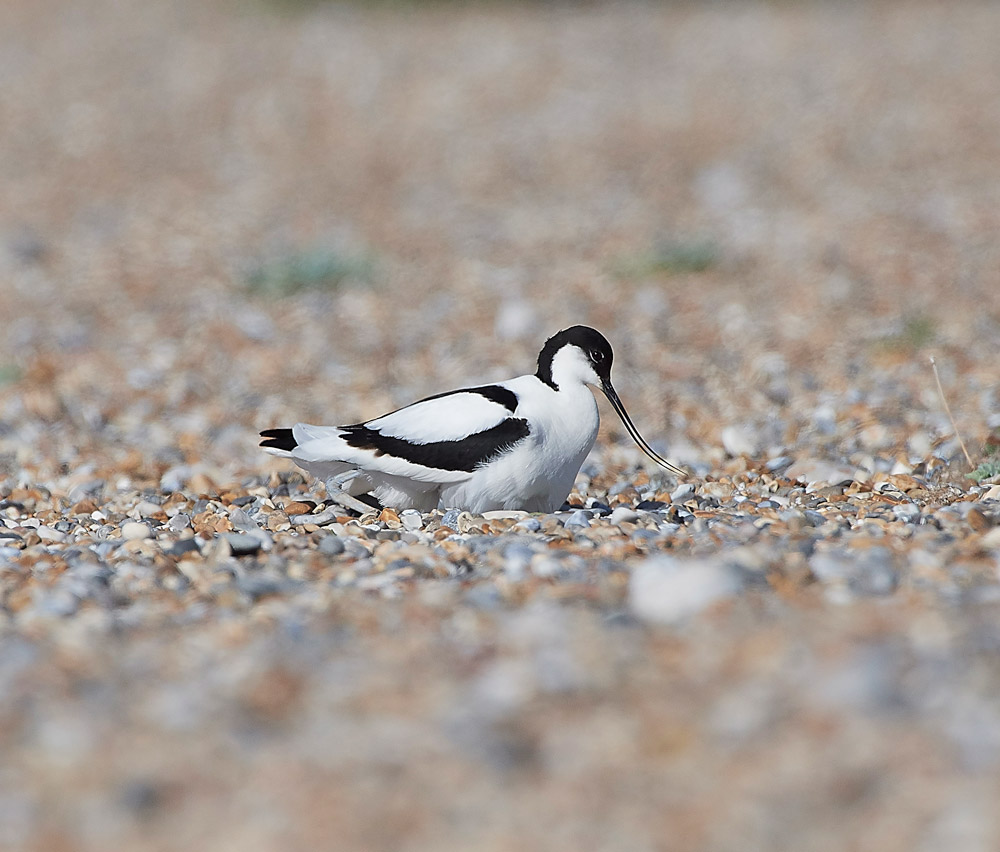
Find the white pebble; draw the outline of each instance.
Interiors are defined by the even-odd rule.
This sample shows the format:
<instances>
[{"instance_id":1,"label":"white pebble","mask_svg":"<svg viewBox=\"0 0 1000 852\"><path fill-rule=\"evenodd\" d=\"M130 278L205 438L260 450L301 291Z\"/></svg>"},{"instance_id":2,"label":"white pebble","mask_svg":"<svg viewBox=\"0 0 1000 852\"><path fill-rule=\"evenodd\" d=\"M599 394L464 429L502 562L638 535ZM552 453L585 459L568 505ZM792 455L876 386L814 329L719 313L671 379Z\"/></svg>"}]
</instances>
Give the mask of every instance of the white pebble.
<instances>
[{"instance_id":1,"label":"white pebble","mask_svg":"<svg viewBox=\"0 0 1000 852\"><path fill-rule=\"evenodd\" d=\"M724 448L733 457L757 455L758 450L757 442L754 435L747 427L737 426L728 426L721 431L721 438Z\"/></svg>"},{"instance_id":2,"label":"white pebble","mask_svg":"<svg viewBox=\"0 0 1000 852\"><path fill-rule=\"evenodd\" d=\"M134 521L123 524L121 528L122 537L127 540L142 540L150 537L150 529L146 524Z\"/></svg>"},{"instance_id":3,"label":"white pebble","mask_svg":"<svg viewBox=\"0 0 1000 852\"><path fill-rule=\"evenodd\" d=\"M40 525L36 531L39 537L44 541L57 542L61 542L66 540L67 536L61 532L44 525Z\"/></svg>"},{"instance_id":4,"label":"white pebble","mask_svg":"<svg viewBox=\"0 0 1000 852\"><path fill-rule=\"evenodd\" d=\"M528 517L528 512L517 510L495 510L493 511L487 511L482 513L482 517L487 520L493 520L508 519L519 520Z\"/></svg>"},{"instance_id":5,"label":"white pebble","mask_svg":"<svg viewBox=\"0 0 1000 852\"><path fill-rule=\"evenodd\" d=\"M681 560L667 555L660 555L643 561L633 570L629 586L629 604L634 614L641 619L662 624L671 624L698 613L717 601L734 595L739 591L740 583L734 571L722 563L708 559Z\"/></svg>"},{"instance_id":6,"label":"white pebble","mask_svg":"<svg viewBox=\"0 0 1000 852\"><path fill-rule=\"evenodd\" d=\"M133 509L133 517L149 517L161 511L161 506L150 501L142 500Z\"/></svg>"},{"instance_id":7,"label":"white pebble","mask_svg":"<svg viewBox=\"0 0 1000 852\"><path fill-rule=\"evenodd\" d=\"M608 521L613 524L619 524L625 522L633 522L639 519L639 514L628 506L620 505L613 510L608 517Z\"/></svg>"},{"instance_id":8,"label":"white pebble","mask_svg":"<svg viewBox=\"0 0 1000 852\"><path fill-rule=\"evenodd\" d=\"M423 525L422 515L417 510L411 509L405 509L400 514L400 520L405 530L414 531L421 529Z\"/></svg>"}]
</instances>

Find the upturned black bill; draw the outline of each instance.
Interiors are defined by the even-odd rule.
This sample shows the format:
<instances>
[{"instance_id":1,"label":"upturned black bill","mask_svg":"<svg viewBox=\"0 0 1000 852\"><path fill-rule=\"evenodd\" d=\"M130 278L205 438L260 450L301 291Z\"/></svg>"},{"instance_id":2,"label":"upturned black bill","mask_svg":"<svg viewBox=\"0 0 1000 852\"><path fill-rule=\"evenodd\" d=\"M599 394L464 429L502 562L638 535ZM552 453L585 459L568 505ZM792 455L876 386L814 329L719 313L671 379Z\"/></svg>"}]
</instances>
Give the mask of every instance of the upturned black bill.
<instances>
[{"instance_id":1,"label":"upturned black bill","mask_svg":"<svg viewBox=\"0 0 1000 852\"><path fill-rule=\"evenodd\" d=\"M629 416L616 392L610 382L603 382L602 388L606 396L620 418L629 434L643 452L654 461L676 475L683 477L687 476L686 472L657 454L639 433Z\"/></svg>"}]
</instances>

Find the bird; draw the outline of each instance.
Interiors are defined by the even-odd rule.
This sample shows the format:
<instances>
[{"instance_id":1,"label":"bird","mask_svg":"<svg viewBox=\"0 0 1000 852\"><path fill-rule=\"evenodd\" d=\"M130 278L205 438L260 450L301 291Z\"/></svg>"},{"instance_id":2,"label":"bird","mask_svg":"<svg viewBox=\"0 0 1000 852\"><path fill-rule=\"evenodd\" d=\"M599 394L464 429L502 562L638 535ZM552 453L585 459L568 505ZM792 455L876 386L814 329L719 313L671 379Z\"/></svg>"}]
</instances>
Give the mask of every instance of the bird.
<instances>
[{"instance_id":1,"label":"bird","mask_svg":"<svg viewBox=\"0 0 1000 852\"><path fill-rule=\"evenodd\" d=\"M595 443L599 426L599 409L590 387L600 388L643 453L680 478L686 472L656 453L638 432L611 382L613 351L605 336L591 327L576 324L548 338L539 352L536 372L493 384L465 388L430 396L374 419L346 426L318 426L304 423L261 431L260 447L270 454L289 459L312 475L376 508L431 510L457 508L480 514L494 509L549 513L559 510L570 493L581 466Z\"/></svg>"}]
</instances>

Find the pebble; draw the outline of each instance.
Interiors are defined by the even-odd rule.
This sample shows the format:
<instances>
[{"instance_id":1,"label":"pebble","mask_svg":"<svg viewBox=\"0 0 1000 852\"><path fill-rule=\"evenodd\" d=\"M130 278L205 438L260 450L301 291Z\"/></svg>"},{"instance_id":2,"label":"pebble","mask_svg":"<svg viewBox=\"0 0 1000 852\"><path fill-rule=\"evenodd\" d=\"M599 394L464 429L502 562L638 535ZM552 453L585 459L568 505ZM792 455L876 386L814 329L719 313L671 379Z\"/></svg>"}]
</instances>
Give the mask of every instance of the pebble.
<instances>
[{"instance_id":1,"label":"pebble","mask_svg":"<svg viewBox=\"0 0 1000 852\"><path fill-rule=\"evenodd\" d=\"M827 518L822 513L812 509L807 509L803 511L804 518L814 527L819 527L826 523Z\"/></svg>"},{"instance_id":2,"label":"pebble","mask_svg":"<svg viewBox=\"0 0 1000 852\"><path fill-rule=\"evenodd\" d=\"M320 539L318 547L319 552L326 556L336 556L345 553L345 545L343 539L336 535L325 535Z\"/></svg>"},{"instance_id":3,"label":"pebble","mask_svg":"<svg viewBox=\"0 0 1000 852\"><path fill-rule=\"evenodd\" d=\"M860 549L837 548L814 552L807 563L814 576L823 583L859 596L883 596L894 592L898 583L898 574L894 566L892 553L887 547L871 547Z\"/></svg>"},{"instance_id":4,"label":"pebble","mask_svg":"<svg viewBox=\"0 0 1000 852\"><path fill-rule=\"evenodd\" d=\"M694 496L695 492L695 486L691 483L682 483L670 494L671 502L676 504L684 502Z\"/></svg>"},{"instance_id":5,"label":"pebble","mask_svg":"<svg viewBox=\"0 0 1000 852\"><path fill-rule=\"evenodd\" d=\"M51 542L64 542L67 538L66 534L62 532L45 525L41 525L35 530L41 540Z\"/></svg>"},{"instance_id":6,"label":"pebble","mask_svg":"<svg viewBox=\"0 0 1000 852\"><path fill-rule=\"evenodd\" d=\"M585 510L576 510L564 521L565 528L572 528L589 527L591 522L591 515Z\"/></svg>"},{"instance_id":7,"label":"pebble","mask_svg":"<svg viewBox=\"0 0 1000 852\"><path fill-rule=\"evenodd\" d=\"M147 518L162 512L162 508L160 505L147 500L143 500L136 504L133 511L135 512L138 517Z\"/></svg>"},{"instance_id":8,"label":"pebble","mask_svg":"<svg viewBox=\"0 0 1000 852\"><path fill-rule=\"evenodd\" d=\"M781 472L790 466L795 461L791 457L782 455L782 456L773 457L767 461L765 466L768 471L772 473Z\"/></svg>"},{"instance_id":9,"label":"pebble","mask_svg":"<svg viewBox=\"0 0 1000 852\"><path fill-rule=\"evenodd\" d=\"M821 459L811 458L800 458L787 468L784 475L791 480L797 480L809 484L815 483L832 484L854 480L854 469L842 465L838 465Z\"/></svg>"},{"instance_id":10,"label":"pebble","mask_svg":"<svg viewBox=\"0 0 1000 852\"><path fill-rule=\"evenodd\" d=\"M401 512L399 517L403 527L407 530L414 531L422 529L423 525L423 520L420 512L413 509L406 509Z\"/></svg>"},{"instance_id":11,"label":"pebble","mask_svg":"<svg viewBox=\"0 0 1000 852\"><path fill-rule=\"evenodd\" d=\"M244 572L245 573L237 578L237 588L252 600L257 601L265 597L283 592L288 583L286 579L276 574L263 571ZM239 555L234 551L234 555Z\"/></svg>"},{"instance_id":12,"label":"pebble","mask_svg":"<svg viewBox=\"0 0 1000 852\"><path fill-rule=\"evenodd\" d=\"M233 532L235 533L222 533L221 536L228 544L233 555L237 557L254 554L261 550L263 542L256 536L245 533Z\"/></svg>"},{"instance_id":13,"label":"pebble","mask_svg":"<svg viewBox=\"0 0 1000 852\"><path fill-rule=\"evenodd\" d=\"M488 521L497 520L519 520L527 517L528 513L524 511L510 510L497 510L495 511L488 511L483 513L482 517Z\"/></svg>"},{"instance_id":14,"label":"pebble","mask_svg":"<svg viewBox=\"0 0 1000 852\"><path fill-rule=\"evenodd\" d=\"M639 563L632 569L628 590L628 598L631 611L642 620L660 624L673 624L698 614L714 603L737 594L741 586L738 574L722 561L711 559L681 559L663 554L651 557Z\"/></svg>"},{"instance_id":15,"label":"pebble","mask_svg":"<svg viewBox=\"0 0 1000 852\"><path fill-rule=\"evenodd\" d=\"M912 503L904 503L893 506L892 511L896 518L907 523L914 523L920 518L920 510L918 506Z\"/></svg>"},{"instance_id":16,"label":"pebble","mask_svg":"<svg viewBox=\"0 0 1000 852\"><path fill-rule=\"evenodd\" d=\"M229 518L230 522L235 529L244 532L250 532L261 528L242 507L235 507L229 514Z\"/></svg>"},{"instance_id":17,"label":"pebble","mask_svg":"<svg viewBox=\"0 0 1000 852\"><path fill-rule=\"evenodd\" d=\"M626 522L633 522L639 519L639 513L624 505L620 505L614 509L608 517L609 522L616 525Z\"/></svg>"},{"instance_id":18,"label":"pebble","mask_svg":"<svg viewBox=\"0 0 1000 852\"><path fill-rule=\"evenodd\" d=\"M188 538L181 538L174 542L167 552L173 556L179 558L189 553L199 553L198 539L191 537Z\"/></svg>"},{"instance_id":19,"label":"pebble","mask_svg":"<svg viewBox=\"0 0 1000 852\"><path fill-rule=\"evenodd\" d=\"M169 469L160 477L160 490L167 493L180 492L192 474L192 468L188 465L180 465Z\"/></svg>"},{"instance_id":20,"label":"pebble","mask_svg":"<svg viewBox=\"0 0 1000 852\"><path fill-rule=\"evenodd\" d=\"M133 521L122 525L121 530L122 538L126 540L141 540L149 538L151 535L150 527L144 523Z\"/></svg>"},{"instance_id":21,"label":"pebble","mask_svg":"<svg viewBox=\"0 0 1000 852\"><path fill-rule=\"evenodd\" d=\"M758 452L758 445L753 430L747 427L734 425L723 428L721 432L721 440L726 452L733 456L755 456Z\"/></svg>"},{"instance_id":22,"label":"pebble","mask_svg":"<svg viewBox=\"0 0 1000 852\"><path fill-rule=\"evenodd\" d=\"M191 519L189 515L185 513L177 513L167 521L167 528L174 532L179 532L191 527Z\"/></svg>"}]
</instances>

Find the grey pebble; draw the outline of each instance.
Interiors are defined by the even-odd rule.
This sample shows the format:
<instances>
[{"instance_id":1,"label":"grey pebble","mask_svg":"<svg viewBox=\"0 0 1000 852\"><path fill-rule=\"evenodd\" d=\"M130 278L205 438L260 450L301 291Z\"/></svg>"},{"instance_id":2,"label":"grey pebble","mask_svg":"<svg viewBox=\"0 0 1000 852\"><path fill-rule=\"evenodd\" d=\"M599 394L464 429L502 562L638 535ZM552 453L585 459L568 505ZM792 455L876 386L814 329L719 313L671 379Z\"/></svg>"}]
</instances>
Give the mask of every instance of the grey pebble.
<instances>
[{"instance_id":1,"label":"grey pebble","mask_svg":"<svg viewBox=\"0 0 1000 852\"><path fill-rule=\"evenodd\" d=\"M630 538L633 543L638 546L648 546L653 544L661 535L658 530L638 529L633 532Z\"/></svg>"},{"instance_id":2,"label":"grey pebble","mask_svg":"<svg viewBox=\"0 0 1000 852\"><path fill-rule=\"evenodd\" d=\"M112 540L110 541L102 541L97 544L92 546L91 550L102 560L106 559L109 555L121 546L121 540Z\"/></svg>"},{"instance_id":3,"label":"grey pebble","mask_svg":"<svg viewBox=\"0 0 1000 852\"><path fill-rule=\"evenodd\" d=\"M893 561L893 554L888 548L879 546L860 550L848 550L844 548L814 552L808 562L811 572L824 584L845 588L857 596L879 596L891 594L897 587L898 577Z\"/></svg>"},{"instance_id":4,"label":"grey pebble","mask_svg":"<svg viewBox=\"0 0 1000 852\"><path fill-rule=\"evenodd\" d=\"M320 541L318 547L319 552L327 556L334 556L339 555L345 552L345 545L343 539L335 535L326 535Z\"/></svg>"},{"instance_id":5,"label":"grey pebble","mask_svg":"<svg viewBox=\"0 0 1000 852\"><path fill-rule=\"evenodd\" d=\"M199 548L197 538L191 537L189 538L182 538L176 541L170 548L168 554L178 557L191 552L198 552Z\"/></svg>"},{"instance_id":6,"label":"grey pebble","mask_svg":"<svg viewBox=\"0 0 1000 852\"><path fill-rule=\"evenodd\" d=\"M255 571L244 573L237 581L237 588L253 600L257 600L268 595L280 593L286 588L289 582L279 575L268 572Z\"/></svg>"},{"instance_id":7,"label":"grey pebble","mask_svg":"<svg viewBox=\"0 0 1000 852\"><path fill-rule=\"evenodd\" d=\"M890 594L896 590L898 582L898 576L892 561L892 553L889 549L882 547L869 548L865 553L865 558L859 560L858 569L848 580L848 586L855 594L867 596L878 596Z\"/></svg>"},{"instance_id":8,"label":"grey pebble","mask_svg":"<svg viewBox=\"0 0 1000 852\"><path fill-rule=\"evenodd\" d=\"M793 463L793 459L788 456L778 456L768 460L766 464L766 469L770 472L775 472L782 471L787 468Z\"/></svg>"},{"instance_id":9,"label":"grey pebble","mask_svg":"<svg viewBox=\"0 0 1000 852\"><path fill-rule=\"evenodd\" d=\"M38 535L43 541L52 542L61 542L65 541L67 537L66 534L48 526L44 525L40 525L36 531Z\"/></svg>"},{"instance_id":10,"label":"grey pebble","mask_svg":"<svg viewBox=\"0 0 1000 852\"><path fill-rule=\"evenodd\" d=\"M170 518L167 524L168 528L174 532L178 532L191 527L191 519L189 515L184 513L179 513Z\"/></svg>"},{"instance_id":11,"label":"grey pebble","mask_svg":"<svg viewBox=\"0 0 1000 852\"><path fill-rule=\"evenodd\" d=\"M89 584L105 585L110 577L114 575L113 569L106 565L83 559L82 551L73 555L63 554L69 566L63 577L70 577Z\"/></svg>"},{"instance_id":12,"label":"grey pebble","mask_svg":"<svg viewBox=\"0 0 1000 852\"><path fill-rule=\"evenodd\" d=\"M528 517L518 522L514 525L514 529L530 532L538 532L541 528L541 523L537 517Z\"/></svg>"},{"instance_id":13,"label":"grey pebble","mask_svg":"<svg viewBox=\"0 0 1000 852\"><path fill-rule=\"evenodd\" d=\"M682 483L670 494L672 503L680 503L690 498L695 492L695 486L689 483Z\"/></svg>"},{"instance_id":14,"label":"grey pebble","mask_svg":"<svg viewBox=\"0 0 1000 852\"><path fill-rule=\"evenodd\" d=\"M576 510L565 520L564 525L566 528L579 527L590 527L591 515L585 510Z\"/></svg>"},{"instance_id":15,"label":"grey pebble","mask_svg":"<svg viewBox=\"0 0 1000 852\"><path fill-rule=\"evenodd\" d=\"M509 575L523 576L535 554L536 549L526 542L515 540L504 548L503 552L504 562L504 571Z\"/></svg>"},{"instance_id":16,"label":"grey pebble","mask_svg":"<svg viewBox=\"0 0 1000 852\"><path fill-rule=\"evenodd\" d=\"M242 556L255 554L262 549L262 542L258 537L243 533L231 533L227 532L220 535L228 544L234 556Z\"/></svg>"},{"instance_id":17,"label":"grey pebble","mask_svg":"<svg viewBox=\"0 0 1000 852\"><path fill-rule=\"evenodd\" d=\"M229 515L230 523L238 530L244 532L250 532L259 529L259 526L244 509L237 507L232 510Z\"/></svg>"},{"instance_id":18,"label":"grey pebble","mask_svg":"<svg viewBox=\"0 0 1000 852\"><path fill-rule=\"evenodd\" d=\"M96 497L103 488L105 484L104 480L100 479L93 479L72 488L67 496L69 503L74 504L88 497Z\"/></svg>"},{"instance_id":19,"label":"grey pebble","mask_svg":"<svg viewBox=\"0 0 1000 852\"><path fill-rule=\"evenodd\" d=\"M35 606L38 612L42 614L60 617L66 617L75 614L79 608L80 600L67 589L58 587L51 591L38 596L35 602Z\"/></svg>"},{"instance_id":20,"label":"grey pebble","mask_svg":"<svg viewBox=\"0 0 1000 852\"><path fill-rule=\"evenodd\" d=\"M500 608L503 604L503 599L499 590L495 585L486 583L480 583L472 586L464 596L464 601L468 604L478 609L487 610L495 610Z\"/></svg>"},{"instance_id":21,"label":"grey pebble","mask_svg":"<svg viewBox=\"0 0 1000 852\"><path fill-rule=\"evenodd\" d=\"M161 490L165 492L178 492L182 490L186 481L192 476L192 468L188 465L179 465L168 470L161 476L160 485Z\"/></svg>"},{"instance_id":22,"label":"grey pebble","mask_svg":"<svg viewBox=\"0 0 1000 852\"><path fill-rule=\"evenodd\" d=\"M458 509L448 509L440 520L440 525L449 527L453 529L457 529L459 516L462 512Z\"/></svg>"},{"instance_id":23,"label":"grey pebble","mask_svg":"<svg viewBox=\"0 0 1000 852\"><path fill-rule=\"evenodd\" d=\"M909 523L917 522L920 517L920 509L916 504L910 503L904 503L893 506L893 513L897 519Z\"/></svg>"}]
</instances>

